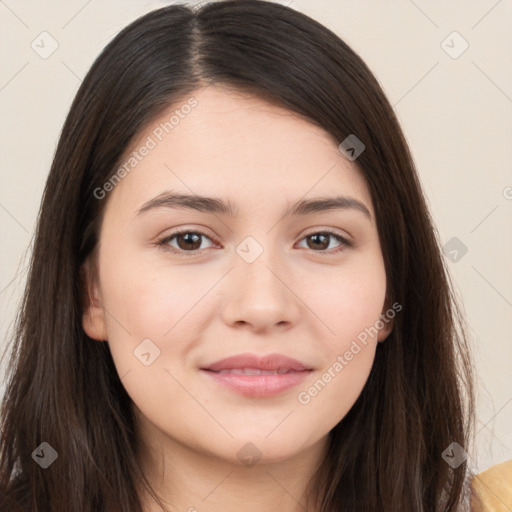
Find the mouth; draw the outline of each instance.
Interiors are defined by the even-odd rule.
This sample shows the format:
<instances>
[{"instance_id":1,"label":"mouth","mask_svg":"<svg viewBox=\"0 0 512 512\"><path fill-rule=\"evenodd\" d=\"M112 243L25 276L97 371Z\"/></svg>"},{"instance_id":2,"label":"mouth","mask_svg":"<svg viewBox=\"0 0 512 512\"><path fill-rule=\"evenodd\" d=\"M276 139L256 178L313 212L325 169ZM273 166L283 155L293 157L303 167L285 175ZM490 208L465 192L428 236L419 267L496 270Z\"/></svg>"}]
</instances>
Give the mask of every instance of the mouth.
<instances>
[{"instance_id":1,"label":"mouth","mask_svg":"<svg viewBox=\"0 0 512 512\"><path fill-rule=\"evenodd\" d=\"M260 398L275 396L303 382L313 370L299 361L280 354L273 354L261 357L251 354L243 354L227 358L200 369L210 379L233 392L249 397Z\"/></svg>"}]
</instances>

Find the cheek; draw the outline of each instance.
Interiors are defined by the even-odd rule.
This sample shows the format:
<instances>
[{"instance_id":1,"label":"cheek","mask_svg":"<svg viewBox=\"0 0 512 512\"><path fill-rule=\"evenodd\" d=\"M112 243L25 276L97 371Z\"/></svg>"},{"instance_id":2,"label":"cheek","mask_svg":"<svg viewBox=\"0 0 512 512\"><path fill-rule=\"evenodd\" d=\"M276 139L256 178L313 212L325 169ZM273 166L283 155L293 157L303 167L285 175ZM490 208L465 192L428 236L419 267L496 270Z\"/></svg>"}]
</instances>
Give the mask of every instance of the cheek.
<instances>
[{"instance_id":1,"label":"cheek","mask_svg":"<svg viewBox=\"0 0 512 512\"><path fill-rule=\"evenodd\" d=\"M316 304L315 313L322 320L324 325L319 342L325 355L323 366L317 373L313 379L300 389L297 395L297 401L306 412L305 418L311 417L332 428L345 416L360 394L366 382L374 361L378 332L376 324L380 317L385 299L386 285L385 272L382 264L376 259L373 265L342 269L335 280L331 278L328 284L324 283L323 292L318 288L308 293L308 303Z\"/></svg>"},{"instance_id":2,"label":"cheek","mask_svg":"<svg viewBox=\"0 0 512 512\"><path fill-rule=\"evenodd\" d=\"M331 354L343 352L348 349L350 342L362 333L367 333L368 339L375 338L374 326L383 310L386 291L386 281L384 268L377 260L373 265L342 268L335 276L331 275L327 278L317 280L318 287L310 287L305 303L312 305L311 310L324 323L323 336L324 347Z\"/></svg>"},{"instance_id":3,"label":"cheek","mask_svg":"<svg viewBox=\"0 0 512 512\"><path fill-rule=\"evenodd\" d=\"M183 382L181 365L186 362L187 353L200 336L199 327L196 320L201 308L198 302L211 286L209 282L200 285L200 278L179 268L160 268L127 257L104 263L102 279L103 290L110 349L119 376L125 389L135 404L150 417L159 418L166 426L181 422L182 405L189 402L190 398L177 382Z\"/></svg>"},{"instance_id":4,"label":"cheek","mask_svg":"<svg viewBox=\"0 0 512 512\"><path fill-rule=\"evenodd\" d=\"M377 330L375 326L381 313L385 295L385 285L376 280L369 280L366 284L356 280L349 282L345 279L344 286L331 289L330 293L316 299L319 306L319 315L333 332L323 329L324 333L320 340L322 349L325 356L321 367L311 379L297 393L297 402L302 411L302 417L312 430L315 424L321 424L330 430L346 415L356 401L365 385L374 361L377 344Z\"/></svg>"},{"instance_id":5,"label":"cheek","mask_svg":"<svg viewBox=\"0 0 512 512\"><path fill-rule=\"evenodd\" d=\"M184 266L166 267L150 265L145 262L131 261L126 258L117 261L115 265L106 264L103 278L105 301L112 308L112 314L109 320L109 330L117 331L120 323L129 333L133 341L149 338L158 343L183 331L187 332L194 324L195 307L207 293L214 281L213 277L197 271L187 270Z\"/></svg>"},{"instance_id":6,"label":"cheek","mask_svg":"<svg viewBox=\"0 0 512 512\"><path fill-rule=\"evenodd\" d=\"M138 261L127 253L116 259L105 257L101 275L108 332L110 349L118 373L128 393L136 404L142 409L161 411L161 403L178 404L189 399L171 375L175 375L179 382L183 382L184 368L188 366L190 352L202 338L215 307L208 302L209 291L218 279L206 265L202 269L176 265L148 264L145 260ZM174 421L179 407L168 407L165 414L171 416L168 421Z\"/></svg>"},{"instance_id":7,"label":"cheek","mask_svg":"<svg viewBox=\"0 0 512 512\"><path fill-rule=\"evenodd\" d=\"M298 413L297 417L303 418L302 427L306 430L314 431L321 424L325 434L336 426L347 414L354 404L364 388L371 370L375 355L375 343L364 344L356 342L348 344L347 350L339 353L304 387L297 393Z\"/></svg>"}]
</instances>

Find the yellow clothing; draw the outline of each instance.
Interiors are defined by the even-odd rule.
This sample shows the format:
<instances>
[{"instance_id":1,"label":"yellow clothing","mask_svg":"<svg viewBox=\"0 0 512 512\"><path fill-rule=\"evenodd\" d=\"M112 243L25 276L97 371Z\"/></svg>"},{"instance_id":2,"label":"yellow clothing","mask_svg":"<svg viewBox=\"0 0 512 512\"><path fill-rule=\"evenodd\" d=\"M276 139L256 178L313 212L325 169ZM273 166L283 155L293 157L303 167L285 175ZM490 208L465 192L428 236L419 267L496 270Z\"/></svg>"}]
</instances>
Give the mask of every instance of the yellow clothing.
<instances>
[{"instance_id":1,"label":"yellow clothing","mask_svg":"<svg viewBox=\"0 0 512 512\"><path fill-rule=\"evenodd\" d=\"M476 507L472 501L471 512L512 512L512 459L491 467L473 477L471 485L472 493L476 494L479 498L483 508Z\"/></svg>"}]
</instances>

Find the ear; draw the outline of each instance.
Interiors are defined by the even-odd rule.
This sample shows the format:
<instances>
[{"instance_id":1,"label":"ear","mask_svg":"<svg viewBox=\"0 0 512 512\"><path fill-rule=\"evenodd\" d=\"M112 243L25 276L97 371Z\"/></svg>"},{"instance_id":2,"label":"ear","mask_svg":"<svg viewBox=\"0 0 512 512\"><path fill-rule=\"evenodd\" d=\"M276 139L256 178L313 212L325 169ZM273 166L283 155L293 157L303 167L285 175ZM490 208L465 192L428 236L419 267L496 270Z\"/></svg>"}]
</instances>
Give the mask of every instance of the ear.
<instances>
[{"instance_id":1,"label":"ear","mask_svg":"<svg viewBox=\"0 0 512 512\"><path fill-rule=\"evenodd\" d=\"M83 301L82 326L86 334L91 338L100 341L104 341L108 339L105 318L105 313L101 302L98 279L95 264L90 258L82 266L80 270L83 295Z\"/></svg>"},{"instance_id":2,"label":"ear","mask_svg":"<svg viewBox=\"0 0 512 512\"><path fill-rule=\"evenodd\" d=\"M387 296L379 319L381 323L378 324L379 328L379 332L377 338L378 342L382 343L389 335L392 332L394 324L394 317L396 313L394 309L391 306L391 302Z\"/></svg>"}]
</instances>

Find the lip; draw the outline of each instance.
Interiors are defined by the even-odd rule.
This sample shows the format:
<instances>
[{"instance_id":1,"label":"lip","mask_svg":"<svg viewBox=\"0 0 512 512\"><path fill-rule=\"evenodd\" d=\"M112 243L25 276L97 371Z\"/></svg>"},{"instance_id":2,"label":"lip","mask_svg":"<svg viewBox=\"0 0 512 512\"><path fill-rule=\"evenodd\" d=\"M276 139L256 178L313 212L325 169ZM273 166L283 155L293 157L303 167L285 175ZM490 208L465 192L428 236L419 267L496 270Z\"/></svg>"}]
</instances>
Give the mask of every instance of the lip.
<instances>
[{"instance_id":1,"label":"lip","mask_svg":"<svg viewBox=\"0 0 512 512\"><path fill-rule=\"evenodd\" d=\"M263 398L277 395L303 382L313 369L297 360L281 354L272 354L264 356L259 356L252 354L240 354L216 362L201 369L202 372L219 384L245 396ZM274 374L251 374L225 373L230 370L239 370L249 368L259 370L281 372Z\"/></svg>"},{"instance_id":2,"label":"lip","mask_svg":"<svg viewBox=\"0 0 512 512\"><path fill-rule=\"evenodd\" d=\"M260 356L248 353L225 358L200 369L214 371L249 368L255 368L268 371L284 369L298 371L312 370L313 369L297 360L281 354L271 354L264 356Z\"/></svg>"}]
</instances>

